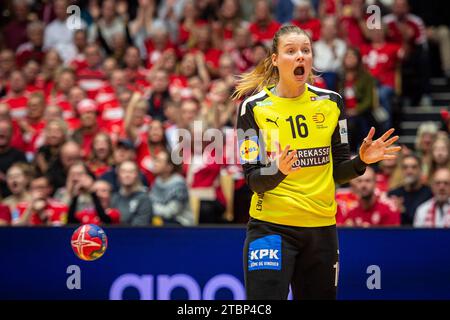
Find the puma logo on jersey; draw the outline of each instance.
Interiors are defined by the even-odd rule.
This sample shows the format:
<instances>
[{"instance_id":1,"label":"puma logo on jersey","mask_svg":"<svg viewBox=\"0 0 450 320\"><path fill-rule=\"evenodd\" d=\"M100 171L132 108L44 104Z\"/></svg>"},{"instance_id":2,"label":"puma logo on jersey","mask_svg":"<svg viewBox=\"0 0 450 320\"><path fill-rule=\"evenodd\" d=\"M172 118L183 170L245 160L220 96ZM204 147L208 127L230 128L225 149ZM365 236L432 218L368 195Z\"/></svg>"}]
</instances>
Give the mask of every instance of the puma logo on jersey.
<instances>
[{"instance_id":1,"label":"puma logo on jersey","mask_svg":"<svg viewBox=\"0 0 450 320\"><path fill-rule=\"evenodd\" d=\"M278 116L276 120L271 120L273 119L266 118L266 122L274 123L277 127L279 127L277 123L277 122L279 118Z\"/></svg>"}]
</instances>

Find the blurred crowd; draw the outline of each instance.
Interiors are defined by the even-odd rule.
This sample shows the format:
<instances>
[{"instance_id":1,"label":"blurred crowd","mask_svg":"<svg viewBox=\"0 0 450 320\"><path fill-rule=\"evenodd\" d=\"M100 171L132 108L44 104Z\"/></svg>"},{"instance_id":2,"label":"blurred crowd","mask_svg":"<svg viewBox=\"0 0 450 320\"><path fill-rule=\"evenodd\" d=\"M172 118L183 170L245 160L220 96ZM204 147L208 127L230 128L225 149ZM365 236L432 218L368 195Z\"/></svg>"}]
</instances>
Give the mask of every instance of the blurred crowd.
<instances>
[{"instance_id":1,"label":"blurred crowd","mask_svg":"<svg viewBox=\"0 0 450 320\"><path fill-rule=\"evenodd\" d=\"M144 226L180 225L185 226L208 223L246 223L251 193L245 182L241 167L234 157L235 139L233 132L238 101L231 100L237 75L252 69L269 54L272 37L283 23L295 24L308 32L313 42L315 68L314 85L340 92L345 101L352 149L354 153L371 126L382 130L399 124L396 115L402 106L431 106L429 79L431 59L442 77L450 77L450 33L447 25L426 26L420 17L413 14L407 0L376 1L381 14L378 20L365 9L370 4L363 0L247 0L86 0L70 1L6 0L0 6L2 13L0 46L0 225L57 225L87 223ZM338 224L349 226L398 225L450 227L450 156L449 137L450 119L447 108L442 110L442 127L425 123L419 128L415 150L405 148L398 161L386 161L337 191ZM183 164L174 161L173 152L179 142L181 129L193 133L196 120L203 124L199 137L191 139L189 148L182 151ZM213 128L223 133L221 161L206 161L218 157L201 136L204 130ZM430 58L430 44L439 47L436 61Z\"/></svg>"}]
</instances>

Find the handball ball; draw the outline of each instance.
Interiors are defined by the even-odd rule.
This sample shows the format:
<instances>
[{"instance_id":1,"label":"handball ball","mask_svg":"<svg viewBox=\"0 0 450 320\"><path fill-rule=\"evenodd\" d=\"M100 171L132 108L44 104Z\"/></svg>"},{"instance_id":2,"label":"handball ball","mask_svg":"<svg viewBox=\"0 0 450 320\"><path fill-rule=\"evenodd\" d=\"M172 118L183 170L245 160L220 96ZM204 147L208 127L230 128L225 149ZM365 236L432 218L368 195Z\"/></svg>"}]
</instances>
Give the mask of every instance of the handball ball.
<instances>
[{"instance_id":1,"label":"handball ball","mask_svg":"<svg viewBox=\"0 0 450 320\"><path fill-rule=\"evenodd\" d=\"M92 224L85 224L76 229L72 235L71 241L71 245L74 252L80 259L87 261L91 261L95 260L99 258L103 255L106 250L107 246L107 237L103 229L96 225Z\"/></svg>"}]
</instances>

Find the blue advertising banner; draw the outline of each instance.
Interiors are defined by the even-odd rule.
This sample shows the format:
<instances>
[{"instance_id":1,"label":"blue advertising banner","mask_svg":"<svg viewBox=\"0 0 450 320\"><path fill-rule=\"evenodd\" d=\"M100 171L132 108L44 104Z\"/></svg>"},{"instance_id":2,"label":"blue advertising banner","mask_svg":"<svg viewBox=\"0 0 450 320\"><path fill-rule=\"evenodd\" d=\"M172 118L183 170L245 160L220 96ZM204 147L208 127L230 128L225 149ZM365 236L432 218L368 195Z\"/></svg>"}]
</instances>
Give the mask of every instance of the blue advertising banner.
<instances>
[{"instance_id":1,"label":"blue advertising banner","mask_svg":"<svg viewBox=\"0 0 450 320\"><path fill-rule=\"evenodd\" d=\"M88 262L80 260L72 251L70 241L74 228L0 228L0 299L228 299L245 299L242 250L245 237L245 229L241 227L218 228L105 228L108 239L108 250L99 260ZM339 229L340 255L338 299L450 299L450 230L408 229Z\"/></svg>"}]
</instances>

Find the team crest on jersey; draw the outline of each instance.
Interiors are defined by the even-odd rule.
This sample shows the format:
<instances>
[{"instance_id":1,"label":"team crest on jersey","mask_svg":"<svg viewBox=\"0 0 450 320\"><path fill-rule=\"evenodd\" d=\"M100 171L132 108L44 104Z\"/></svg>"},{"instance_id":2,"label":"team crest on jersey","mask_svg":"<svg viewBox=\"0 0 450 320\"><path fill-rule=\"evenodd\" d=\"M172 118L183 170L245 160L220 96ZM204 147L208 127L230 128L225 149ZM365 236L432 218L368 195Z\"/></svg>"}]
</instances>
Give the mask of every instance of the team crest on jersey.
<instances>
[{"instance_id":1,"label":"team crest on jersey","mask_svg":"<svg viewBox=\"0 0 450 320\"><path fill-rule=\"evenodd\" d=\"M325 115L322 113L318 113L320 112L316 113L315 113L312 118L314 122L320 124L324 122L325 120Z\"/></svg>"},{"instance_id":2,"label":"team crest on jersey","mask_svg":"<svg viewBox=\"0 0 450 320\"><path fill-rule=\"evenodd\" d=\"M249 138L242 140L239 141L239 154L241 163L246 163L256 161L260 160L259 159L259 150L258 137L254 136Z\"/></svg>"}]
</instances>

